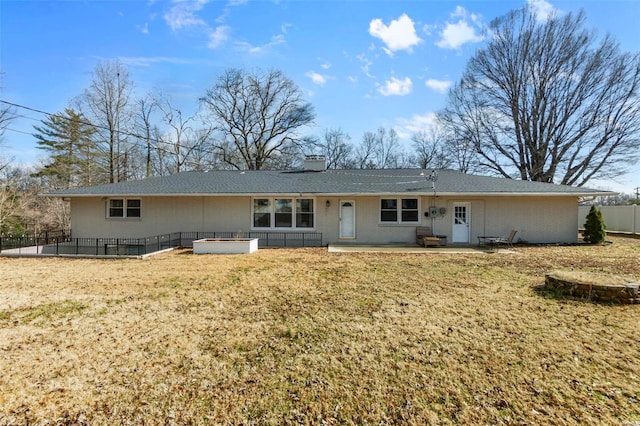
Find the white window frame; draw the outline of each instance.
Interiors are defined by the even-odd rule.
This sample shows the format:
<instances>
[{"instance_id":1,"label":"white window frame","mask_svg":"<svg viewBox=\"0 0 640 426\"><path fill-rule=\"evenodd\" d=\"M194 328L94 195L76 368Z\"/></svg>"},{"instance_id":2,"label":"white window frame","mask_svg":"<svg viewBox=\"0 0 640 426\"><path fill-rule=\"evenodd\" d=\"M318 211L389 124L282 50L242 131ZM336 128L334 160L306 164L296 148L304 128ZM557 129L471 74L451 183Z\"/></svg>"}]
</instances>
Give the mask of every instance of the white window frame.
<instances>
[{"instance_id":1,"label":"white window frame","mask_svg":"<svg viewBox=\"0 0 640 426\"><path fill-rule=\"evenodd\" d=\"M281 231L288 230L315 230L316 226L317 210L317 201L315 197L275 196L263 197L251 197L251 213L250 217L252 230L277 230ZM313 201L313 208L311 213L313 216L313 222L312 227L297 227L297 200L308 199ZM276 226L275 217L276 200L291 200L292 209L291 210L291 227ZM254 212L255 200L269 200L269 207L270 223L269 227L258 227L254 226ZM304 214L309 214L308 212L304 212Z\"/></svg>"},{"instance_id":2,"label":"white window frame","mask_svg":"<svg viewBox=\"0 0 640 426\"><path fill-rule=\"evenodd\" d=\"M383 196L379 198L378 206L379 218L379 224L382 225L407 224L415 225L421 223L421 197L395 196ZM403 213L402 202L403 199L408 200L417 200L417 221L403 221L402 218ZM395 221L382 221L382 200L395 200L397 208L396 211L397 215ZM413 211L416 209L405 209L408 211Z\"/></svg>"},{"instance_id":3,"label":"white window frame","mask_svg":"<svg viewBox=\"0 0 640 426\"><path fill-rule=\"evenodd\" d=\"M106 204L106 218L112 220L138 220L142 219L142 199L134 197L126 198L128 197L114 197L112 198L108 198ZM111 216L111 202L116 200L120 200L123 204L122 208L123 212L123 216ZM131 207L134 208L138 208L140 212L139 216L128 216L129 205L129 201L136 201L139 203L139 207Z\"/></svg>"}]
</instances>

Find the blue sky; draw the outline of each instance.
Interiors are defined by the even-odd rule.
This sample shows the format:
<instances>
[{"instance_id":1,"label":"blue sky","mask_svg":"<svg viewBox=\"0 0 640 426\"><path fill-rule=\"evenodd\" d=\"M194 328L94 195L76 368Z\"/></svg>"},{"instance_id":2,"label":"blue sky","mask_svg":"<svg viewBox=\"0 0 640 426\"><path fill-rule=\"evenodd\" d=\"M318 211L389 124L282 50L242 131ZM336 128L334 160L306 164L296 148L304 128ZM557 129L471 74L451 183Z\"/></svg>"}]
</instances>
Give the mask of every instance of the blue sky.
<instances>
[{"instance_id":1,"label":"blue sky","mask_svg":"<svg viewBox=\"0 0 640 426\"><path fill-rule=\"evenodd\" d=\"M445 105L447 88L460 78L468 59L486 43L481 32L491 20L529 2L542 14L555 10L562 13L584 9L588 26L600 34L611 33L626 51L640 51L638 28L640 0L587 1L504 0L424 1L358 0L354 1L216 0L147 1L1 0L0 5L0 68L3 72L0 99L53 113L61 111L89 85L92 70L99 61L118 59L128 68L139 96L160 89L187 113L198 108L198 100L225 69L230 67L280 69L299 86L316 111L316 127L308 131L320 137L326 128L341 128L350 134L353 143L359 143L363 133L380 127L393 128L404 138L428 126L435 112ZM18 110L24 117L12 123L5 135L4 153L22 164L35 164L43 153L34 147L33 128L45 117L36 113ZM640 184L640 173L637 168L616 182L594 182L588 186L630 192Z\"/></svg>"}]
</instances>

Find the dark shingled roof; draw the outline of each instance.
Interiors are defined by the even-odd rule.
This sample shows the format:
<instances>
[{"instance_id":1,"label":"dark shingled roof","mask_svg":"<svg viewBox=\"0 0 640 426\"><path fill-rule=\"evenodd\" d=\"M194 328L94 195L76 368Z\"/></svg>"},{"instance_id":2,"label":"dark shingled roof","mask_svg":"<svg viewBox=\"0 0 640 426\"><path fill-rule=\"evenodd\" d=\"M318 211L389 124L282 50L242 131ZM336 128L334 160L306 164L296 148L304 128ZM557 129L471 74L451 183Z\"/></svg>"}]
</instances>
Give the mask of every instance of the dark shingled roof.
<instances>
[{"instance_id":1,"label":"dark shingled roof","mask_svg":"<svg viewBox=\"0 0 640 426\"><path fill-rule=\"evenodd\" d=\"M363 170L288 171L240 171L220 170L205 172L185 172L174 175L88 187L75 188L46 194L51 196L74 197L103 196L149 196L226 195L276 195L280 194L333 195L421 194L428 195L433 194L432 182L426 179L430 172L418 169L385 169ZM438 170L438 178L435 186L438 195L572 195L579 196L612 195L612 192L544 183L465 174L460 172L449 170Z\"/></svg>"}]
</instances>

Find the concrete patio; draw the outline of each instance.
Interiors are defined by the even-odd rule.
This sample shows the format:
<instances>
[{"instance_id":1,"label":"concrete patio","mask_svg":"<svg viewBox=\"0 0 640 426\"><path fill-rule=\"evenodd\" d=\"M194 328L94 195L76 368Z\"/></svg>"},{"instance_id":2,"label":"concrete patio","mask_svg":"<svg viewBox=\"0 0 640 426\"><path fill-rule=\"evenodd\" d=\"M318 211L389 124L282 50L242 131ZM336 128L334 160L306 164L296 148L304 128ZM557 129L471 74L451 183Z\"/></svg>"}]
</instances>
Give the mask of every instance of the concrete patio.
<instances>
[{"instance_id":1,"label":"concrete patio","mask_svg":"<svg viewBox=\"0 0 640 426\"><path fill-rule=\"evenodd\" d=\"M400 253L417 253L468 254L490 254L499 252L502 253L518 253L514 250L505 248L495 249L491 249L487 246L478 247L469 245L461 246L422 247L417 245L401 244L360 245L350 244L328 244L328 252L333 253L377 252Z\"/></svg>"}]
</instances>

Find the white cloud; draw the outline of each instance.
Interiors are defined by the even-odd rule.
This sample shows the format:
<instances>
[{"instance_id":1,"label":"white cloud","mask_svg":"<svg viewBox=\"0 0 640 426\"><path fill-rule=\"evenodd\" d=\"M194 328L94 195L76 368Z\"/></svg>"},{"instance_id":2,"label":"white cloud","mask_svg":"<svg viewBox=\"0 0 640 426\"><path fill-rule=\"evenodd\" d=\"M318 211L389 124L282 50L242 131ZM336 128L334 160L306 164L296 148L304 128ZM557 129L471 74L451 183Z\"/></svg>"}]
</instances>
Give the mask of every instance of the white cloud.
<instances>
[{"instance_id":1,"label":"white cloud","mask_svg":"<svg viewBox=\"0 0 640 426\"><path fill-rule=\"evenodd\" d=\"M209 40L208 47L214 49L219 46L227 40L228 40L229 36L230 27L226 26L218 26L217 28L209 33Z\"/></svg>"},{"instance_id":2,"label":"white cloud","mask_svg":"<svg viewBox=\"0 0 640 426\"><path fill-rule=\"evenodd\" d=\"M315 72L314 71L310 71L305 74L305 75L310 78L313 83L321 86L325 84L328 78L329 77Z\"/></svg>"},{"instance_id":3,"label":"white cloud","mask_svg":"<svg viewBox=\"0 0 640 426\"><path fill-rule=\"evenodd\" d=\"M456 10L451 15L452 18L460 18L455 22L447 22L441 34L441 38L435 43L439 47L449 49L457 49L466 43L479 42L485 38L482 35L477 33L477 29L470 24L469 21L481 27L481 17L476 14L469 15L463 7L457 6Z\"/></svg>"},{"instance_id":4,"label":"white cloud","mask_svg":"<svg viewBox=\"0 0 640 426\"><path fill-rule=\"evenodd\" d=\"M446 92L452 84L452 82L448 80L427 79L425 83L426 86L431 89L440 93L446 93Z\"/></svg>"},{"instance_id":5,"label":"white cloud","mask_svg":"<svg viewBox=\"0 0 640 426\"><path fill-rule=\"evenodd\" d=\"M467 14L466 9L463 7L458 5L454 11L449 15L454 18L456 17L465 18Z\"/></svg>"},{"instance_id":6,"label":"white cloud","mask_svg":"<svg viewBox=\"0 0 640 426\"><path fill-rule=\"evenodd\" d=\"M555 12L555 8L546 0L528 0L528 4L532 11L538 21L545 21Z\"/></svg>"},{"instance_id":7,"label":"white cloud","mask_svg":"<svg viewBox=\"0 0 640 426\"><path fill-rule=\"evenodd\" d=\"M412 83L411 78L407 77L401 80L393 77L391 79L385 82L385 85L378 88L378 92L385 96L397 95L402 96L406 95L410 93L412 88Z\"/></svg>"},{"instance_id":8,"label":"white cloud","mask_svg":"<svg viewBox=\"0 0 640 426\"><path fill-rule=\"evenodd\" d=\"M230 37L231 28L226 25L219 25L214 29L201 18L198 14L210 0L173 0L173 5L164 15L164 20L174 32L175 31L194 27L208 38L207 46L212 49L217 48L228 40ZM223 14L216 19L216 22L221 23L225 21L232 7L239 6L245 4L247 0L230 0L223 9ZM283 24L283 31L286 31L288 24Z\"/></svg>"},{"instance_id":9,"label":"white cloud","mask_svg":"<svg viewBox=\"0 0 640 426\"><path fill-rule=\"evenodd\" d=\"M410 138L412 135L421 131L428 131L437 125L437 118L436 114L432 112L429 112L422 115L418 114L414 114L408 119L402 118L397 120L398 124L395 128L398 133L398 136L402 138Z\"/></svg>"},{"instance_id":10,"label":"white cloud","mask_svg":"<svg viewBox=\"0 0 640 426\"><path fill-rule=\"evenodd\" d=\"M331 63L327 61L328 62L324 62L320 65L323 69L327 70L331 68Z\"/></svg>"},{"instance_id":11,"label":"white cloud","mask_svg":"<svg viewBox=\"0 0 640 426\"><path fill-rule=\"evenodd\" d=\"M124 65L138 67L146 67L150 66L154 64L162 63L179 64L188 64L192 62L184 59L172 57L167 57L158 56L154 57L117 57Z\"/></svg>"},{"instance_id":12,"label":"white cloud","mask_svg":"<svg viewBox=\"0 0 640 426\"><path fill-rule=\"evenodd\" d=\"M263 45L259 46L255 46L247 42L237 42L236 46L239 51L245 52L254 55L259 55L267 53L274 47L278 45L286 43L286 40L283 34L279 34L272 37L269 42Z\"/></svg>"},{"instance_id":13,"label":"white cloud","mask_svg":"<svg viewBox=\"0 0 640 426\"><path fill-rule=\"evenodd\" d=\"M244 5L248 3L248 0L232 0L228 2L222 10L222 14L215 19L216 23L224 23L227 19L231 13L232 8ZM183 0L173 0L176 1L185 1ZM208 1L210 0L203 0Z\"/></svg>"},{"instance_id":14,"label":"white cloud","mask_svg":"<svg viewBox=\"0 0 640 426\"><path fill-rule=\"evenodd\" d=\"M188 0L186 1L181 1L175 2L172 8L164 15L164 19L173 31L193 26L206 26L206 24L196 13L206 4L208 0Z\"/></svg>"},{"instance_id":15,"label":"white cloud","mask_svg":"<svg viewBox=\"0 0 640 426\"><path fill-rule=\"evenodd\" d=\"M427 24L425 24L422 29L423 31L427 36L431 36L436 29L437 31L437 25Z\"/></svg>"},{"instance_id":16,"label":"white cloud","mask_svg":"<svg viewBox=\"0 0 640 426\"><path fill-rule=\"evenodd\" d=\"M374 78L370 71L370 68L373 63L365 54L361 54L356 57L358 61L359 61L361 65L361 69L366 76L370 78Z\"/></svg>"},{"instance_id":17,"label":"white cloud","mask_svg":"<svg viewBox=\"0 0 640 426\"><path fill-rule=\"evenodd\" d=\"M386 46L385 51L390 55L394 52L400 50L406 50L411 52L413 47L422 41L417 35L415 30L414 23L406 14L402 14L397 20L392 20L389 26L385 25L381 19L373 19L369 25L369 34L382 40Z\"/></svg>"},{"instance_id":18,"label":"white cloud","mask_svg":"<svg viewBox=\"0 0 640 426\"><path fill-rule=\"evenodd\" d=\"M137 27L139 31L143 34L149 34L148 22L143 25L138 25Z\"/></svg>"}]
</instances>

